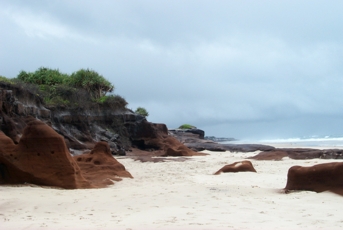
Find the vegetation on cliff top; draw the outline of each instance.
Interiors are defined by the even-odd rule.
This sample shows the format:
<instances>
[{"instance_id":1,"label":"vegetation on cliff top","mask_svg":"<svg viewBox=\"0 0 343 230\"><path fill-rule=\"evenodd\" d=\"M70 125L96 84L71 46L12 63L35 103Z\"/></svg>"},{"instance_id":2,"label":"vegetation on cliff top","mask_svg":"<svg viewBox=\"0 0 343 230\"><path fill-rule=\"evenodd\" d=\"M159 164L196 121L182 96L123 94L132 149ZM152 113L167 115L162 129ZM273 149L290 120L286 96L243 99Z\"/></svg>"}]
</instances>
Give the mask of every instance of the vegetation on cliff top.
<instances>
[{"instance_id":1,"label":"vegetation on cliff top","mask_svg":"<svg viewBox=\"0 0 343 230\"><path fill-rule=\"evenodd\" d=\"M188 124L184 124L180 126L179 129L195 129L196 127L192 125Z\"/></svg>"},{"instance_id":2,"label":"vegetation on cliff top","mask_svg":"<svg viewBox=\"0 0 343 230\"><path fill-rule=\"evenodd\" d=\"M10 79L0 76L0 81L24 88L41 97L47 106L58 106L79 107L81 104L83 108L95 103L103 105L114 109L119 108L125 108L128 103L127 103L125 99L118 95L105 95L108 93L113 92L114 86L107 80L103 76L92 70L86 69L82 69L75 72L70 75L62 73L57 69L53 69L42 67L33 72L21 71L16 78Z\"/></svg>"},{"instance_id":3,"label":"vegetation on cliff top","mask_svg":"<svg viewBox=\"0 0 343 230\"><path fill-rule=\"evenodd\" d=\"M94 70L86 69L81 69L69 75L61 72L57 69L53 69L42 67L33 72L21 71L16 78L11 79L1 76L0 77L0 81L9 84L19 87L24 88L30 92L42 98L46 106L60 106L89 108L96 104L101 105L107 108L114 109L126 108L128 103L123 97L113 94L108 94L114 92L114 85L107 80L101 75ZM135 112L136 113L145 117L150 116L146 109L142 107L138 107Z\"/></svg>"},{"instance_id":4,"label":"vegetation on cliff top","mask_svg":"<svg viewBox=\"0 0 343 230\"><path fill-rule=\"evenodd\" d=\"M138 107L135 111L135 113L145 117L149 116L149 114L146 109L142 107Z\"/></svg>"}]
</instances>

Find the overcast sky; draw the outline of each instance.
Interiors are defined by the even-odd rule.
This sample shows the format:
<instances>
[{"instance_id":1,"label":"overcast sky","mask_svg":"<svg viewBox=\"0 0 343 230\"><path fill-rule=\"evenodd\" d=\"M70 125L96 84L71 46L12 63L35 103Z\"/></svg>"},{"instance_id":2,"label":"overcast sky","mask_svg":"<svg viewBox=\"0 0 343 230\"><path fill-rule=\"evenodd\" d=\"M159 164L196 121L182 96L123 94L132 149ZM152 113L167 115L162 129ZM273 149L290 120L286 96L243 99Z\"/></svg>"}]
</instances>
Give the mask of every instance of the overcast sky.
<instances>
[{"instance_id":1,"label":"overcast sky","mask_svg":"<svg viewBox=\"0 0 343 230\"><path fill-rule=\"evenodd\" d=\"M289 0L224 0L220 1L186 0L81 0L0 0L0 76L16 77L21 70L34 71L40 67L49 67L69 74L82 68L94 69L115 85L115 93L124 97L129 103L128 107L134 110L140 106L146 108L150 114L147 120L157 123L165 123L170 129L188 123L204 130L209 135L248 139L285 138L318 135L343 135L343 1Z\"/></svg>"}]
</instances>

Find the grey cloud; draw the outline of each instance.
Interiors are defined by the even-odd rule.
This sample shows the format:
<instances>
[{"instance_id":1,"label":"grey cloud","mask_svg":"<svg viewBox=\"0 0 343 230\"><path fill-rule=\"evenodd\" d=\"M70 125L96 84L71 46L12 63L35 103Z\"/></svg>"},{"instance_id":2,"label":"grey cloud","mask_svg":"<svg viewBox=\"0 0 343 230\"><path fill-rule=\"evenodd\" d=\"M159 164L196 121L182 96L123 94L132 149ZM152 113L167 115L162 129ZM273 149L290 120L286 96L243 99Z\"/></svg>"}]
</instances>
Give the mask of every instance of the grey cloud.
<instances>
[{"instance_id":1,"label":"grey cloud","mask_svg":"<svg viewBox=\"0 0 343 230\"><path fill-rule=\"evenodd\" d=\"M69 73L84 67L94 69L114 83L116 92L128 100L130 108L145 107L149 112L151 121L165 123L172 129L183 123L190 123L207 130L212 135L246 137L250 136L261 137L265 134L286 136L330 132L337 132L336 124L340 124L342 101L342 26L341 1L220 1L59 1L23 1L16 0L0 2L0 28L6 32L0 38L0 75L14 77L22 70L33 71L43 65ZM312 126L318 122L318 130Z\"/></svg>"}]
</instances>

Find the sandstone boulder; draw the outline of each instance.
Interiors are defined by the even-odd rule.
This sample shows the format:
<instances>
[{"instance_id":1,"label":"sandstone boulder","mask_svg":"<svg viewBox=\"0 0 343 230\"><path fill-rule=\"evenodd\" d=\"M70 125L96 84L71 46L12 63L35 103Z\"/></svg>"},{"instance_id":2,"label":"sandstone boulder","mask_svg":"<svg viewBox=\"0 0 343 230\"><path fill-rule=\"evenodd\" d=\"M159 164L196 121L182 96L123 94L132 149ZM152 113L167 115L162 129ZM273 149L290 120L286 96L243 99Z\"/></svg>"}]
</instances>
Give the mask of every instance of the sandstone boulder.
<instances>
[{"instance_id":1,"label":"sandstone boulder","mask_svg":"<svg viewBox=\"0 0 343 230\"><path fill-rule=\"evenodd\" d=\"M122 179L119 177L124 177L133 178L131 174L127 171L124 166L120 163L112 156L110 148L107 142L98 142L90 153L79 155L73 157L77 163L81 170L83 175L87 181L91 182L91 184L97 187L103 187L107 185L113 184L113 181L118 181Z\"/></svg>"},{"instance_id":2,"label":"sandstone boulder","mask_svg":"<svg viewBox=\"0 0 343 230\"><path fill-rule=\"evenodd\" d=\"M162 139L163 146L164 150L164 152L163 156L191 156L200 155L204 155L206 154L196 152L190 149L184 145L175 138L170 136L167 136Z\"/></svg>"},{"instance_id":3,"label":"sandstone boulder","mask_svg":"<svg viewBox=\"0 0 343 230\"><path fill-rule=\"evenodd\" d=\"M341 195L343 195L343 162L336 162L332 163L328 163L318 164L310 167L294 166L289 169L287 177L287 183L285 189L286 193L291 190L305 190L319 192L327 191L331 191Z\"/></svg>"},{"instance_id":4,"label":"sandstone boulder","mask_svg":"<svg viewBox=\"0 0 343 230\"><path fill-rule=\"evenodd\" d=\"M241 172L256 172L256 171L253 166L251 162L246 160L243 161L237 162L236 162L232 164L226 165L219 170L215 173L214 174L214 175L218 175L222 173L227 173L234 172L232 173Z\"/></svg>"}]
</instances>

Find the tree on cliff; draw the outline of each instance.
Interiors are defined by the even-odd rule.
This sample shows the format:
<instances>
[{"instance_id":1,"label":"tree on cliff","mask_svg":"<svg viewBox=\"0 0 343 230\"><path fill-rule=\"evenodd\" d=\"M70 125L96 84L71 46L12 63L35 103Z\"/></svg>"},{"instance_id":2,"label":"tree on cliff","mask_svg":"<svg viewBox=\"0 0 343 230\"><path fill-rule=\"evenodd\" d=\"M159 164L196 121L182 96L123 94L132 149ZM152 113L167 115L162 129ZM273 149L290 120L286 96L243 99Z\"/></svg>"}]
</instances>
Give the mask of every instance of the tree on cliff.
<instances>
[{"instance_id":1,"label":"tree on cliff","mask_svg":"<svg viewBox=\"0 0 343 230\"><path fill-rule=\"evenodd\" d=\"M111 92L114 90L114 86L107 80L96 72L92 70L86 69L82 69L78 71L73 73L68 79L68 85L73 86L71 87L81 88L85 89L94 99L97 99L101 97L106 95L106 93Z\"/></svg>"}]
</instances>

